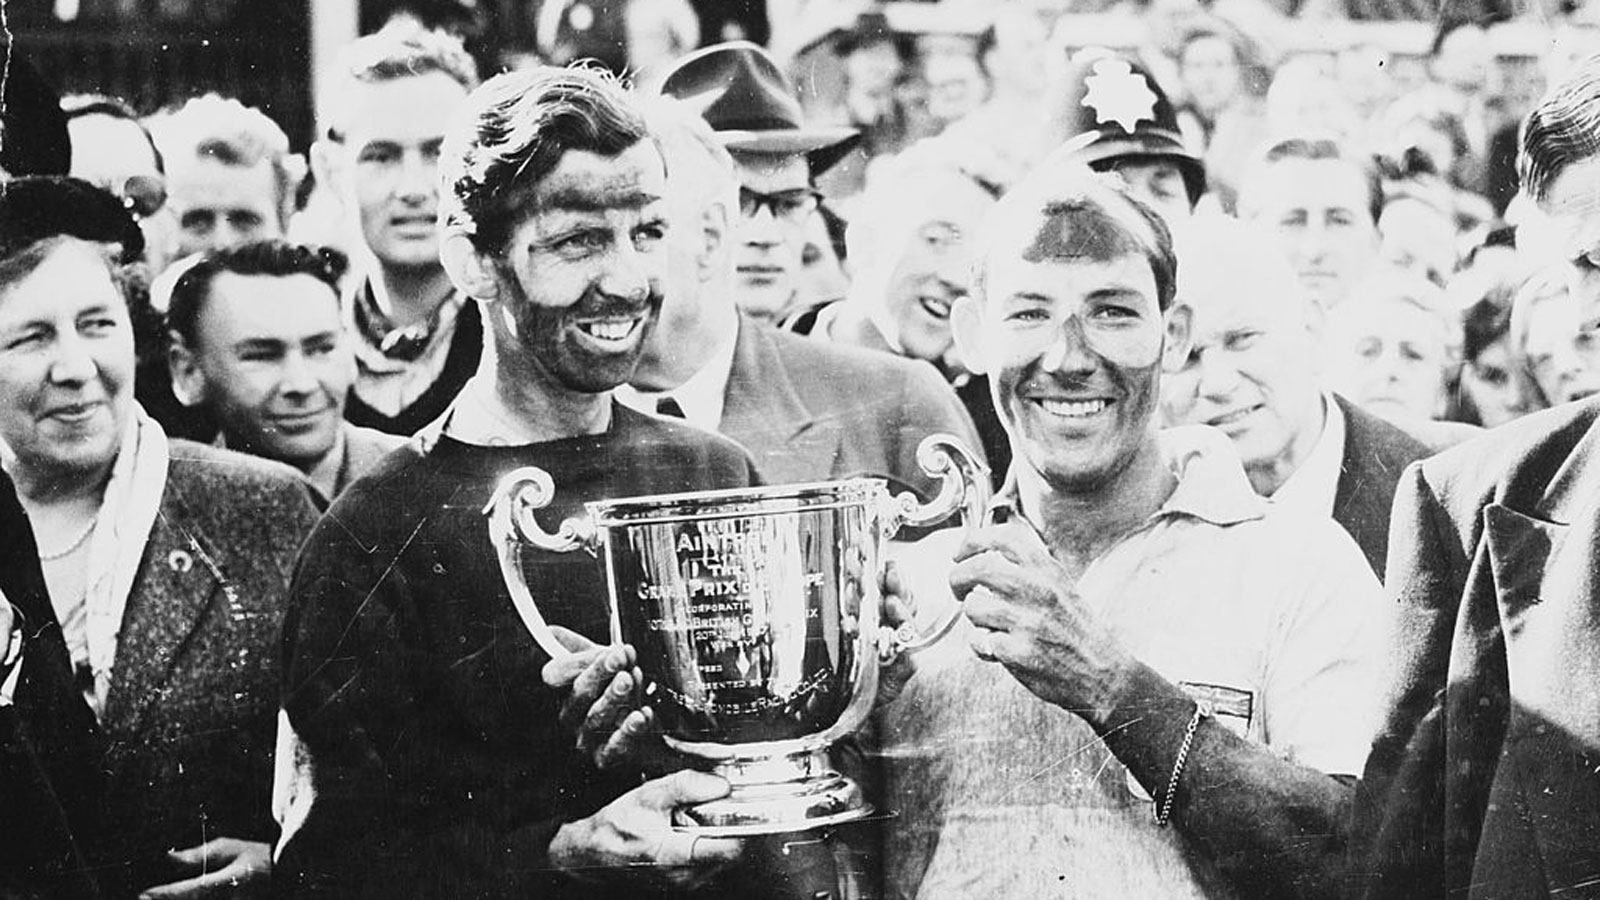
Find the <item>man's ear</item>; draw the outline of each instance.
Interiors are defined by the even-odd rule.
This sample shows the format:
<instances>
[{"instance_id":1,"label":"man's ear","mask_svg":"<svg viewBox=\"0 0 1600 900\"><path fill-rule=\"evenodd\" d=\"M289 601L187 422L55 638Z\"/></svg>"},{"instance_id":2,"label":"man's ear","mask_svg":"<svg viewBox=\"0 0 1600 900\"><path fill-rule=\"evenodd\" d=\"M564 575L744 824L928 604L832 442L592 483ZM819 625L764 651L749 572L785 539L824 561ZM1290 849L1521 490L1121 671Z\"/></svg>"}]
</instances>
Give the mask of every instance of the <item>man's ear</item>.
<instances>
[{"instance_id":1,"label":"man's ear","mask_svg":"<svg viewBox=\"0 0 1600 900\"><path fill-rule=\"evenodd\" d=\"M339 197L343 196L342 184L344 175L343 166L343 145L326 138L313 142L309 150L309 165L317 186Z\"/></svg>"},{"instance_id":2,"label":"man's ear","mask_svg":"<svg viewBox=\"0 0 1600 900\"><path fill-rule=\"evenodd\" d=\"M951 329L956 353L967 370L975 375L985 374L988 369L988 361L982 339L981 305L971 294L957 298L951 309Z\"/></svg>"},{"instance_id":3,"label":"man's ear","mask_svg":"<svg viewBox=\"0 0 1600 900\"><path fill-rule=\"evenodd\" d=\"M730 214L727 204L717 201L707 205L700 215L698 225L701 235L701 241L696 259L697 279L701 282L709 281L725 263L723 250L727 245L730 229Z\"/></svg>"},{"instance_id":4,"label":"man's ear","mask_svg":"<svg viewBox=\"0 0 1600 900\"><path fill-rule=\"evenodd\" d=\"M1162 362L1163 368L1168 372L1178 372L1185 366L1192 344L1192 308L1180 301L1175 300L1164 316L1165 328L1165 340L1163 345Z\"/></svg>"},{"instance_id":5,"label":"man's ear","mask_svg":"<svg viewBox=\"0 0 1600 900\"><path fill-rule=\"evenodd\" d=\"M493 259L479 252L467 235L453 231L447 231L441 243L441 261L446 272L455 286L464 293L478 300L491 301L497 298L499 293L499 282Z\"/></svg>"},{"instance_id":6,"label":"man's ear","mask_svg":"<svg viewBox=\"0 0 1600 900\"><path fill-rule=\"evenodd\" d=\"M196 406L204 399L206 379L198 364L197 356L178 332L169 332L167 360L174 396L186 407Z\"/></svg>"}]
</instances>

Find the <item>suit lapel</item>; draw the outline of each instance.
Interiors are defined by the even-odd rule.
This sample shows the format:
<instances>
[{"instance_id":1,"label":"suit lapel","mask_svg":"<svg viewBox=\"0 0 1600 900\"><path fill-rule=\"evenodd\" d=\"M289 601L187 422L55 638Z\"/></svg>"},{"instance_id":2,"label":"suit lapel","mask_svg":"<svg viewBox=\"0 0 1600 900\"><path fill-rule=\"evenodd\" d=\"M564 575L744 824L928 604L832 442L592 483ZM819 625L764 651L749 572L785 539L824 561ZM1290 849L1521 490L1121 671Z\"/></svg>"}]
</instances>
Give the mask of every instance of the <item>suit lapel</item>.
<instances>
[{"instance_id":1,"label":"suit lapel","mask_svg":"<svg viewBox=\"0 0 1600 900\"><path fill-rule=\"evenodd\" d=\"M223 584L207 559L216 560L215 550L203 545L170 479L124 613L103 724L110 735L119 735L136 731L150 707L162 695L189 640L213 602L223 593Z\"/></svg>"},{"instance_id":2,"label":"suit lapel","mask_svg":"<svg viewBox=\"0 0 1600 900\"><path fill-rule=\"evenodd\" d=\"M1600 466L1594 458L1600 451L1600 428L1591 428L1573 449L1532 511L1525 513L1495 502L1484 508L1484 537L1492 568L1510 675L1518 703L1571 733L1600 743L1600 695L1593 691L1571 691L1572 683L1600 683L1600 660L1592 649L1594 635L1600 632L1600 592L1595 581L1600 565Z\"/></svg>"},{"instance_id":3,"label":"suit lapel","mask_svg":"<svg viewBox=\"0 0 1600 900\"><path fill-rule=\"evenodd\" d=\"M743 444L751 453L764 480L773 483L815 479L820 456L828 460L820 468L831 472L839 443L836 424L817 420L804 402L771 337L748 318L741 315L733 362L725 392L721 433ZM795 472L811 473L794 476Z\"/></svg>"}]
</instances>

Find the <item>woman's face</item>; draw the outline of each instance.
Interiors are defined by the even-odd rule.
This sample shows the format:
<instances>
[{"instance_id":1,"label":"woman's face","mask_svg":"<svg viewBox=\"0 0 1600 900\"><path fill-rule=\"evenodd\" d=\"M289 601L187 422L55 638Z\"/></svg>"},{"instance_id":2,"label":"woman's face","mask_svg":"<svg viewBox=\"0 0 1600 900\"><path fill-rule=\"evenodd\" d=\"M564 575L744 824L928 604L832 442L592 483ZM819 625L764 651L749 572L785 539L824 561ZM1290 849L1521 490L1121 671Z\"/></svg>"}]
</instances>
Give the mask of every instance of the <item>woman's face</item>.
<instances>
[{"instance_id":1,"label":"woman's face","mask_svg":"<svg viewBox=\"0 0 1600 900\"><path fill-rule=\"evenodd\" d=\"M131 410L134 364L132 329L123 293L115 283L99 247L70 238L52 247L36 269L0 286L0 436L15 455L19 473L33 479L55 480L99 476L115 460L123 427Z\"/></svg>"},{"instance_id":2,"label":"woman's face","mask_svg":"<svg viewBox=\"0 0 1600 900\"><path fill-rule=\"evenodd\" d=\"M1330 380L1335 389L1371 412L1406 419L1432 419L1442 411L1448 351L1444 328L1427 312L1406 301L1400 300L1349 304L1332 312L1329 321Z\"/></svg>"}]
</instances>

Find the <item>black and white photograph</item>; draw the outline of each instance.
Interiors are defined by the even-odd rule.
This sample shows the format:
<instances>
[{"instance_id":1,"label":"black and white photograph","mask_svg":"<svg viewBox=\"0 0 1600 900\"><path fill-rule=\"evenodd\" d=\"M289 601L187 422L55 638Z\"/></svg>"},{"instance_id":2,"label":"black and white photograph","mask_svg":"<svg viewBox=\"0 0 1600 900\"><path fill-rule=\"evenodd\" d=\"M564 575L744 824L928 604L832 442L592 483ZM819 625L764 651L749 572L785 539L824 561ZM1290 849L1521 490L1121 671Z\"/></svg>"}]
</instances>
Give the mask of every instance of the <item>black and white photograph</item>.
<instances>
[{"instance_id":1,"label":"black and white photograph","mask_svg":"<svg viewBox=\"0 0 1600 900\"><path fill-rule=\"evenodd\" d=\"M0 900L1565 900L1600 899L1600 0L0 0Z\"/></svg>"}]
</instances>

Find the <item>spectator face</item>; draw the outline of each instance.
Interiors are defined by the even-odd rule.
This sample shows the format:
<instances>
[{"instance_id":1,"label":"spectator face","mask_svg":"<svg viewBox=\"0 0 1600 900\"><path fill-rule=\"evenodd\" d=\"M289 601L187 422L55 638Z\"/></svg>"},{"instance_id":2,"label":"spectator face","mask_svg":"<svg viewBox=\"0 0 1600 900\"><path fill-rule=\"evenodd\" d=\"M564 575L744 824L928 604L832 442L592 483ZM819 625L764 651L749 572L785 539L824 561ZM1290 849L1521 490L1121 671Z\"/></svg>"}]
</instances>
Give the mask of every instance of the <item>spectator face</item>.
<instances>
[{"instance_id":1,"label":"spectator face","mask_svg":"<svg viewBox=\"0 0 1600 900\"><path fill-rule=\"evenodd\" d=\"M894 323L902 349L910 357L934 361L942 360L951 346L950 318L952 305L970 289L973 241L983 217L995 201L966 177L950 176L931 179L924 194L904 198L905 214L886 248L890 270L885 291L886 310Z\"/></svg>"},{"instance_id":2,"label":"spectator face","mask_svg":"<svg viewBox=\"0 0 1600 900\"><path fill-rule=\"evenodd\" d=\"M1049 14L1041 9L1029 9L1027 4L1001 5L994 20L995 42L985 57L985 67L990 73L995 91L1013 99L1034 100L1045 91L1052 73L1050 36L1052 25Z\"/></svg>"},{"instance_id":3,"label":"spectator face","mask_svg":"<svg viewBox=\"0 0 1600 900\"><path fill-rule=\"evenodd\" d=\"M1181 224L1189 219L1192 210L1181 168L1176 163L1166 160L1137 160L1117 164L1114 169L1127 185L1132 196L1154 209L1169 224Z\"/></svg>"},{"instance_id":4,"label":"spectator face","mask_svg":"<svg viewBox=\"0 0 1600 900\"><path fill-rule=\"evenodd\" d=\"M1248 470L1291 473L1307 455L1321 433L1323 414L1319 382L1317 338L1310 325L1304 298L1295 291L1285 271L1276 283L1271 277L1240 280L1236 291L1220 292L1195 303L1193 344L1182 370L1169 377L1164 398L1169 416L1177 423L1212 425L1231 438Z\"/></svg>"},{"instance_id":5,"label":"spectator face","mask_svg":"<svg viewBox=\"0 0 1600 900\"><path fill-rule=\"evenodd\" d=\"M214 409L230 447L307 469L332 451L342 422L343 404L356 375L354 358L343 336L338 297L330 286L307 274L280 276L225 273L216 275L196 322L195 346L174 348L174 382Z\"/></svg>"},{"instance_id":6,"label":"spectator face","mask_svg":"<svg viewBox=\"0 0 1600 900\"><path fill-rule=\"evenodd\" d=\"M351 92L336 170L348 207L356 212L365 244L382 266L399 269L427 269L437 266L439 250L436 222L438 200L436 173L440 143L453 112L466 97L466 89L443 72L431 72L424 75L347 86Z\"/></svg>"},{"instance_id":7,"label":"spectator face","mask_svg":"<svg viewBox=\"0 0 1600 900\"><path fill-rule=\"evenodd\" d=\"M1215 114L1230 104L1241 89L1241 71L1238 58L1232 45L1220 36L1203 36L1192 41L1184 47L1181 60L1181 74L1182 80L1196 106L1206 114Z\"/></svg>"},{"instance_id":8,"label":"spectator face","mask_svg":"<svg viewBox=\"0 0 1600 900\"><path fill-rule=\"evenodd\" d=\"M138 176L165 183L151 146L143 131L133 122L110 115L89 114L68 121L72 150L71 175L105 188L118 196L124 196L124 187L129 179Z\"/></svg>"},{"instance_id":9,"label":"spectator face","mask_svg":"<svg viewBox=\"0 0 1600 900\"><path fill-rule=\"evenodd\" d=\"M1365 409L1389 418L1430 420L1442 412L1448 356L1446 326L1437 316L1402 298L1349 303L1330 313L1328 335L1329 385Z\"/></svg>"},{"instance_id":10,"label":"spectator face","mask_svg":"<svg viewBox=\"0 0 1600 900\"><path fill-rule=\"evenodd\" d=\"M1553 406L1600 392L1600 341L1592 329L1578 327L1578 308L1569 291L1557 290L1533 300L1529 309L1523 351L1528 371L1544 398Z\"/></svg>"},{"instance_id":11,"label":"spectator face","mask_svg":"<svg viewBox=\"0 0 1600 900\"><path fill-rule=\"evenodd\" d=\"M1467 361L1462 368L1460 387L1467 394L1483 426L1492 428L1521 416L1523 407L1516 382L1512 375L1512 359L1507 340L1502 338L1482 348L1476 359Z\"/></svg>"},{"instance_id":12,"label":"spectator face","mask_svg":"<svg viewBox=\"0 0 1600 900\"><path fill-rule=\"evenodd\" d=\"M599 394L627 381L637 364L647 335L660 309L667 260L666 181L661 156L647 140L611 158L575 149L563 155L558 165L539 183L529 204L534 211L512 232L501 261L486 260L500 270L498 309L489 314L503 370L524 381L568 391Z\"/></svg>"},{"instance_id":13,"label":"spectator face","mask_svg":"<svg viewBox=\"0 0 1600 900\"><path fill-rule=\"evenodd\" d=\"M847 93L847 103L851 111L862 122L869 123L888 112L893 100L893 88L902 68L899 56L891 42L877 41L855 48L844 57L843 64Z\"/></svg>"},{"instance_id":14,"label":"spectator face","mask_svg":"<svg viewBox=\"0 0 1600 900\"><path fill-rule=\"evenodd\" d=\"M816 214L817 196L811 186L808 163L803 155L778 156L735 154L741 185L740 218L735 232L738 299L741 308L755 316L776 320L789 311L797 290L797 280L807 236L807 219Z\"/></svg>"},{"instance_id":15,"label":"spectator face","mask_svg":"<svg viewBox=\"0 0 1600 900\"><path fill-rule=\"evenodd\" d=\"M1539 207L1548 217L1555 246L1567 261L1567 280L1571 295L1575 299L1582 329L1588 330L1600 325L1600 156L1570 165L1554 179Z\"/></svg>"},{"instance_id":16,"label":"spectator face","mask_svg":"<svg viewBox=\"0 0 1600 900\"><path fill-rule=\"evenodd\" d=\"M134 347L126 303L98 247L71 238L56 244L34 270L0 287L0 436L15 454L20 467L36 475L49 478L100 477L116 458L132 401Z\"/></svg>"},{"instance_id":17,"label":"spectator face","mask_svg":"<svg viewBox=\"0 0 1600 900\"><path fill-rule=\"evenodd\" d=\"M1246 185L1244 205L1253 219L1270 229L1308 294L1324 308L1334 308L1368 275L1377 256L1378 233L1368 208L1367 182L1358 167L1342 160L1310 160L1287 158L1257 171L1254 183Z\"/></svg>"},{"instance_id":18,"label":"spectator face","mask_svg":"<svg viewBox=\"0 0 1600 900\"><path fill-rule=\"evenodd\" d=\"M158 271L167 261L163 253L170 247L175 226L170 211L164 203L167 185L149 140L136 123L111 115L91 114L71 119L68 124L72 154L71 175L101 187L124 199L133 198L147 250L146 254L152 271Z\"/></svg>"},{"instance_id":19,"label":"spectator face","mask_svg":"<svg viewBox=\"0 0 1600 900\"><path fill-rule=\"evenodd\" d=\"M1454 29L1441 43L1438 56L1433 60L1433 70L1436 78L1459 91L1470 94L1482 93L1493 75L1494 52L1484 29L1469 24Z\"/></svg>"},{"instance_id":20,"label":"spectator face","mask_svg":"<svg viewBox=\"0 0 1600 900\"><path fill-rule=\"evenodd\" d=\"M1411 198L1399 198L1387 204L1380 218L1381 254L1386 261L1421 278L1440 284L1455 271L1457 263L1455 226L1449 215L1439 211L1429 204Z\"/></svg>"},{"instance_id":21,"label":"spectator face","mask_svg":"<svg viewBox=\"0 0 1600 900\"><path fill-rule=\"evenodd\" d=\"M963 118L981 105L986 96L987 88L985 78L974 57L969 53L947 51L927 56L922 63L922 75L927 87L927 113L940 123L950 123Z\"/></svg>"},{"instance_id":22,"label":"spectator face","mask_svg":"<svg viewBox=\"0 0 1600 900\"><path fill-rule=\"evenodd\" d=\"M1113 482L1145 445L1153 429L1163 351L1183 344L1185 319L1159 311L1156 283L1147 259L1130 254L1105 263L1082 260L1028 262L1018 254L1001 252L992 257L987 271L986 299L979 303L966 302L958 327L963 329L963 347L991 374L993 399L1019 458L1051 484L1070 491L1096 490Z\"/></svg>"},{"instance_id":23,"label":"spectator face","mask_svg":"<svg viewBox=\"0 0 1600 900\"><path fill-rule=\"evenodd\" d=\"M264 160L252 166L229 165L211 158L202 158L173 169L169 203L178 222L177 257L209 250L223 249L251 241L282 236L277 178L270 162Z\"/></svg>"}]
</instances>

